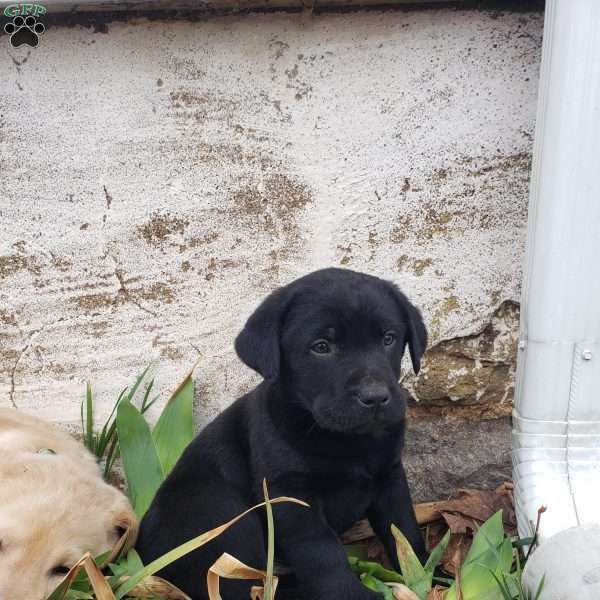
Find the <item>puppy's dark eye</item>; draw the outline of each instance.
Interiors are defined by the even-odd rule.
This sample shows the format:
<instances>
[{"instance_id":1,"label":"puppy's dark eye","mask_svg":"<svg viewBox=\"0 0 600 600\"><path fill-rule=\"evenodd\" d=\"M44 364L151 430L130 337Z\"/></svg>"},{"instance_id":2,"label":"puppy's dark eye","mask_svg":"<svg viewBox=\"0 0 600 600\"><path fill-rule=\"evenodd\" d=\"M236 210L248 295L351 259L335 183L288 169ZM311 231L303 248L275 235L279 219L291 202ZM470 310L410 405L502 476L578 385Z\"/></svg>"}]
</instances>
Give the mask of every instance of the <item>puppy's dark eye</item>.
<instances>
[{"instance_id":1,"label":"puppy's dark eye","mask_svg":"<svg viewBox=\"0 0 600 600\"><path fill-rule=\"evenodd\" d=\"M331 347L326 340L321 339L314 342L311 346L311 351L317 354L327 354L331 352Z\"/></svg>"},{"instance_id":2,"label":"puppy's dark eye","mask_svg":"<svg viewBox=\"0 0 600 600\"><path fill-rule=\"evenodd\" d=\"M52 577L55 576L60 576L64 577L70 570L70 567L69 567L65 565L59 565L54 567L49 571L48 575Z\"/></svg>"},{"instance_id":3,"label":"puppy's dark eye","mask_svg":"<svg viewBox=\"0 0 600 600\"><path fill-rule=\"evenodd\" d=\"M384 346L392 346L396 341L396 335L393 331L389 331L384 334L383 338L383 342Z\"/></svg>"}]
</instances>

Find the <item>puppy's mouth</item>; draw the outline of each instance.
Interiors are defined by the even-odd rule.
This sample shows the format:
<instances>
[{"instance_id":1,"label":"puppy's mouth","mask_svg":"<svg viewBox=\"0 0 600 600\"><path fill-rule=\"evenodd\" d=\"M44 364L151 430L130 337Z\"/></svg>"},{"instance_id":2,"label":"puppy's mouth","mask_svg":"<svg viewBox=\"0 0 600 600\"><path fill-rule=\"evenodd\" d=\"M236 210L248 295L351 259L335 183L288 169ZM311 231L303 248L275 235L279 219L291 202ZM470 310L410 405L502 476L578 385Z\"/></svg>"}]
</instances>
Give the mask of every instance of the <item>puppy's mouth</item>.
<instances>
[{"instance_id":1,"label":"puppy's mouth","mask_svg":"<svg viewBox=\"0 0 600 600\"><path fill-rule=\"evenodd\" d=\"M352 411L335 410L330 407L325 407L320 410L316 410L312 413L316 423L321 429L339 433L360 434L371 434L386 430L391 427L396 426L404 420L403 415L401 418L396 414L393 419L388 411L383 408L376 408L364 414L359 411L350 410Z\"/></svg>"}]
</instances>

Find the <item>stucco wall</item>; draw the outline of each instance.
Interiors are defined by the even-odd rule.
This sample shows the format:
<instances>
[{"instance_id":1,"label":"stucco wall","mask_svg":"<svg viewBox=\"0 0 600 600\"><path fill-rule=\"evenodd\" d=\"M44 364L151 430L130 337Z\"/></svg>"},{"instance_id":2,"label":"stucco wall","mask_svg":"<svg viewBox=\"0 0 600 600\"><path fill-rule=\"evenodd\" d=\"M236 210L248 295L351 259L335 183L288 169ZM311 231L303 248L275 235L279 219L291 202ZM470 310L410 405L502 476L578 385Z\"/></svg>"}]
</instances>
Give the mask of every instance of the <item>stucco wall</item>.
<instances>
[{"instance_id":1,"label":"stucco wall","mask_svg":"<svg viewBox=\"0 0 600 600\"><path fill-rule=\"evenodd\" d=\"M542 25L540 13L496 13L429 10L348 13L316 16L279 14L212 18L198 22L164 21L110 24L103 34L81 27L49 27L37 50L15 49L2 37L0 136L0 406L12 405L68 425L77 422L86 380L97 391L99 419L107 412L119 390L150 361L156 361L156 376L161 390L173 388L201 352L205 358L196 372L198 423L204 423L257 379L235 357L232 340L253 307L271 289L313 269L336 264L394 279L424 311L433 345L419 381L407 380L421 400L412 415L436 414L470 421L507 414L510 406L528 185Z\"/></svg>"}]
</instances>

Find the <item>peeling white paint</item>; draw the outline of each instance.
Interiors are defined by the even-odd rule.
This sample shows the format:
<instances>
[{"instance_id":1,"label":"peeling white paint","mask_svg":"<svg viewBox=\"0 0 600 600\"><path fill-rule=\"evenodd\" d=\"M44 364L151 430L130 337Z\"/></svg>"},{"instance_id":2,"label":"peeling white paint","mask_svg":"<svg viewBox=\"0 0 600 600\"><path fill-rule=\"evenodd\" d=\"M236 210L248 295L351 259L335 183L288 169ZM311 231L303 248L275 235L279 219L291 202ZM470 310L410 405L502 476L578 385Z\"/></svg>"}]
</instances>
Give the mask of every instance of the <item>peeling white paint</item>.
<instances>
[{"instance_id":1,"label":"peeling white paint","mask_svg":"<svg viewBox=\"0 0 600 600\"><path fill-rule=\"evenodd\" d=\"M254 306L271 289L315 268L338 264L393 279L422 307L435 341L479 330L503 299L518 300L542 21L541 15L432 10L420 12L388 11L312 17L280 14L213 18L203 22L144 22L132 25L110 24L106 35L83 28L48 28L38 49L12 49L4 37L0 67L0 170L2 181L0 260L0 401L70 425L77 421L85 381L90 381L98 392L99 416L106 415L116 394L151 360L158 361L156 376L162 390L173 389L201 351L206 357L197 372L199 421L204 422L257 380L235 357L232 340Z\"/></svg>"}]
</instances>

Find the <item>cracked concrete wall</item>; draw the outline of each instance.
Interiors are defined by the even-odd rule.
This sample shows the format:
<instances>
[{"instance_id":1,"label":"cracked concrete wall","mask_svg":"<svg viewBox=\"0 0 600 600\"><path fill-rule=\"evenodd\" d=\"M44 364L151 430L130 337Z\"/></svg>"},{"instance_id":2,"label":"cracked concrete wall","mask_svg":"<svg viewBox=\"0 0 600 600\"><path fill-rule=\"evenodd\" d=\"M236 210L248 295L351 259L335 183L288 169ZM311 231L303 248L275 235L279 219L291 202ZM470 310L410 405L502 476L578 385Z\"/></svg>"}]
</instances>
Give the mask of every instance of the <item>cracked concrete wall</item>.
<instances>
[{"instance_id":1,"label":"cracked concrete wall","mask_svg":"<svg viewBox=\"0 0 600 600\"><path fill-rule=\"evenodd\" d=\"M320 15L278 14L222 17L196 21L110 23L99 32L81 27L49 27L37 49L12 48L4 38L0 66L0 406L11 405L75 427L86 380L94 385L101 420L120 389L153 360L160 391L172 390L201 352L205 358L196 372L198 421L203 424L257 380L235 357L232 340L254 306L273 288L315 268L337 264L393 279L423 310L432 338L421 377L406 377L418 401L411 408L414 436L409 469L422 497L436 494L420 472L419 453L438 463L461 438L484 453L453 468L465 482L475 482L483 464L507 466L507 421L482 426L479 419L509 415L512 395L519 292L542 27L542 14L445 10L397 11Z\"/></svg>"}]
</instances>

